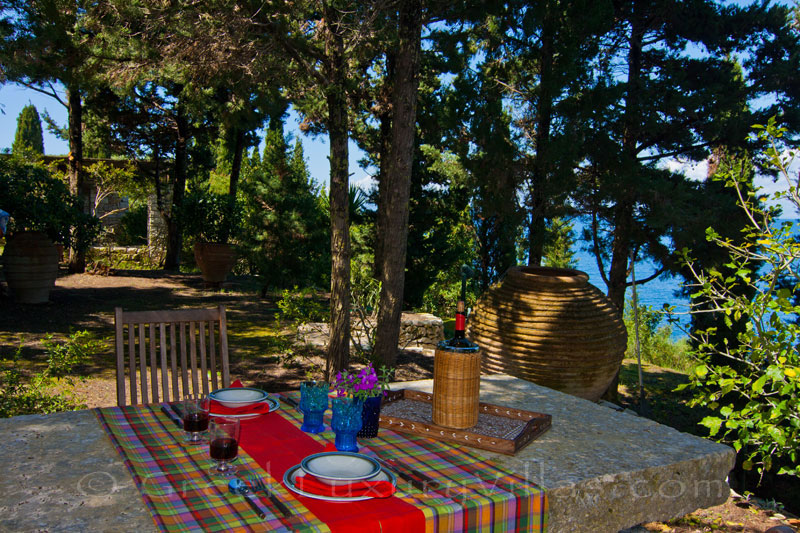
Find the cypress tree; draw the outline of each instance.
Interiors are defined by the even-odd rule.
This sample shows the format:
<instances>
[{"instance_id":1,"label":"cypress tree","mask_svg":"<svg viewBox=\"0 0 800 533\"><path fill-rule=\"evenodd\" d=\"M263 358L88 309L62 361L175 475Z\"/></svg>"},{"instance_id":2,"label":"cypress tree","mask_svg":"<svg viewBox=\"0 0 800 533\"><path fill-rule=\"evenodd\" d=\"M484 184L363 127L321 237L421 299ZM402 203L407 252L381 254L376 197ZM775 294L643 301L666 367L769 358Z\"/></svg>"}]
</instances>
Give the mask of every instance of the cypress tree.
<instances>
[{"instance_id":1,"label":"cypress tree","mask_svg":"<svg viewBox=\"0 0 800 533\"><path fill-rule=\"evenodd\" d=\"M43 136L40 117L35 106L30 104L22 109L17 119L17 126L15 135L15 139L12 145L12 153L17 154L34 153L44 155Z\"/></svg>"}]
</instances>

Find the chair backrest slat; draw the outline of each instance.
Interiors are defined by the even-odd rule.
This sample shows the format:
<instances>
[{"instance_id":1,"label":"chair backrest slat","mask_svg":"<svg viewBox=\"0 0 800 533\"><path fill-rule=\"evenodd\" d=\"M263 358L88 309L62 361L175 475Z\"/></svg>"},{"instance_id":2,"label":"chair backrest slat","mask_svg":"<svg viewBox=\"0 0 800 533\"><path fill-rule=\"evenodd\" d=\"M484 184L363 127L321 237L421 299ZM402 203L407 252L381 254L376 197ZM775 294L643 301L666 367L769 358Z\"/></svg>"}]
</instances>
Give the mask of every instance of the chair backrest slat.
<instances>
[{"instance_id":1,"label":"chair backrest slat","mask_svg":"<svg viewBox=\"0 0 800 533\"><path fill-rule=\"evenodd\" d=\"M155 323L150 323L149 328L149 340L148 344L149 346L150 364L152 402L158 402L158 373L157 375L158 367L156 357L156 349L157 341L155 333Z\"/></svg>"},{"instance_id":2,"label":"chair backrest slat","mask_svg":"<svg viewBox=\"0 0 800 533\"><path fill-rule=\"evenodd\" d=\"M117 401L118 405L124 405L125 401L125 381L124 348L124 325L122 321L122 308L115 308L115 346L116 360L117 382Z\"/></svg>"},{"instance_id":3,"label":"chair backrest slat","mask_svg":"<svg viewBox=\"0 0 800 533\"><path fill-rule=\"evenodd\" d=\"M201 373L201 381L203 393L205 395L209 394L208 385L208 367L206 359L205 321L199 322L199 332L198 337L200 353Z\"/></svg>"},{"instance_id":4,"label":"chair backrest slat","mask_svg":"<svg viewBox=\"0 0 800 533\"><path fill-rule=\"evenodd\" d=\"M220 305L219 308L219 326L220 330L219 333L220 351L222 363L222 387L228 387L230 383L230 379L228 359L227 327L226 320L226 312L224 306Z\"/></svg>"},{"instance_id":5,"label":"chair backrest slat","mask_svg":"<svg viewBox=\"0 0 800 533\"><path fill-rule=\"evenodd\" d=\"M147 362L146 353L146 348L145 323L138 323L139 337L138 341L139 351L140 379L142 403L149 403L148 392Z\"/></svg>"},{"instance_id":6,"label":"chair backrest slat","mask_svg":"<svg viewBox=\"0 0 800 533\"><path fill-rule=\"evenodd\" d=\"M128 405L128 393L132 404L177 400L186 394L207 394L213 390L230 385L226 316L224 305L214 309L199 309L164 311L124 312L121 308L115 308L115 349L117 361L117 405ZM218 327L219 359L217 354L214 330ZM125 338L127 328L127 354ZM124 372L129 374L127 381Z\"/></svg>"},{"instance_id":7,"label":"chair backrest slat","mask_svg":"<svg viewBox=\"0 0 800 533\"><path fill-rule=\"evenodd\" d=\"M138 400L136 386L136 364L135 337L136 333L134 324L128 324L129 344L129 349L130 365L129 369L130 377L130 382L131 398L132 404L137 404Z\"/></svg>"},{"instance_id":8,"label":"chair backrest slat","mask_svg":"<svg viewBox=\"0 0 800 533\"><path fill-rule=\"evenodd\" d=\"M167 368L167 341L165 324L163 322L159 324L159 336L161 371L160 377L162 388L162 397L165 402L169 397L169 378Z\"/></svg>"},{"instance_id":9,"label":"chair backrest slat","mask_svg":"<svg viewBox=\"0 0 800 533\"><path fill-rule=\"evenodd\" d=\"M197 362L196 329L196 322L190 321L189 328L190 344L189 342L191 361L191 370L192 392L194 395L199 393L198 379L197 370L198 372Z\"/></svg>"},{"instance_id":10,"label":"chair backrest slat","mask_svg":"<svg viewBox=\"0 0 800 533\"><path fill-rule=\"evenodd\" d=\"M176 323L170 323L170 357L172 377L172 398L180 398L179 387L179 378L177 361L178 357L176 337Z\"/></svg>"},{"instance_id":11,"label":"chair backrest slat","mask_svg":"<svg viewBox=\"0 0 800 533\"><path fill-rule=\"evenodd\" d=\"M209 347L208 345L209 353L212 385L213 389L218 389L218 384L217 369L215 352L214 331L214 322L209 322Z\"/></svg>"},{"instance_id":12,"label":"chair backrest slat","mask_svg":"<svg viewBox=\"0 0 800 533\"><path fill-rule=\"evenodd\" d=\"M182 391L184 395L189 394L189 371L187 355L186 331L186 323L182 321L178 323L179 333L180 360L182 384Z\"/></svg>"}]
</instances>

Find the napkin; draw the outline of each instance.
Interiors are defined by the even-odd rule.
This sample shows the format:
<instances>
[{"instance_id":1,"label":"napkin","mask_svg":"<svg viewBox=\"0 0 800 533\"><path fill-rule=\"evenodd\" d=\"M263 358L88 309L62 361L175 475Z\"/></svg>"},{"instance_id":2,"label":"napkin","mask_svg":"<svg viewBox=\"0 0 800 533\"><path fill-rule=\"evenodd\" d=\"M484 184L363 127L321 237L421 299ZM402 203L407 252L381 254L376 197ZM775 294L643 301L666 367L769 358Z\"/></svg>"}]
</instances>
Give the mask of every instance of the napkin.
<instances>
[{"instance_id":1,"label":"napkin","mask_svg":"<svg viewBox=\"0 0 800 533\"><path fill-rule=\"evenodd\" d=\"M306 492L324 496L335 497L358 497L367 496L377 498L386 498L391 496L395 493L395 488L390 481L358 481L343 485L333 486L320 481L311 475L296 476L294 483L297 488Z\"/></svg>"},{"instance_id":2,"label":"napkin","mask_svg":"<svg viewBox=\"0 0 800 533\"><path fill-rule=\"evenodd\" d=\"M232 408L225 406L214 400L211 400L210 409L212 415L229 415L252 414L265 414L269 412L270 408L270 404L266 402L261 402L244 406Z\"/></svg>"}]
</instances>

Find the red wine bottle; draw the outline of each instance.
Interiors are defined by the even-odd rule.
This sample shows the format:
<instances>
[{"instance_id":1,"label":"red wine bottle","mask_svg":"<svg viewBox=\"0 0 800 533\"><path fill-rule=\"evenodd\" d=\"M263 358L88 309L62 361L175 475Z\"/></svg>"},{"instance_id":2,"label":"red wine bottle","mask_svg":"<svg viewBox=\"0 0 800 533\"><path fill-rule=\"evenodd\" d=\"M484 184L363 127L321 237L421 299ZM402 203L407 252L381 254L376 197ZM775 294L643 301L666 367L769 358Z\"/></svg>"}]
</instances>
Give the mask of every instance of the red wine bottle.
<instances>
[{"instance_id":1,"label":"red wine bottle","mask_svg":"<svg viewBox=\"0 0 800 533\"><path fill-rule=\"evenodd\" d=\"M464 265L461 270L462 274L462 283L460 299L458 299L455 320L455 329L453 338L439 343L440 348L451 350L460 350L473 351L478 349L477 345L468 340L465 333L466 325L466 307L465 303L466 295L466 278L472 276L472 271L468 266Z\"/></svg>"}]
</instances>

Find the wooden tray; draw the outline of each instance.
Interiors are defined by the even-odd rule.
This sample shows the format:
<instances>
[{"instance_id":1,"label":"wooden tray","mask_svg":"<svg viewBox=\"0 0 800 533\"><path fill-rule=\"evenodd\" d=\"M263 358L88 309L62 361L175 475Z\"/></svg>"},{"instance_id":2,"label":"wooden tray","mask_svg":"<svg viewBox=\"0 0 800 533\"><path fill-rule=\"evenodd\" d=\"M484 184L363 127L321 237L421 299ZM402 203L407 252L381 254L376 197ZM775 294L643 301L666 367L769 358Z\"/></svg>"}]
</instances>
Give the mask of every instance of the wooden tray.
<instances>
[{"instance_id":1,"label":"wooden tray","mask_svg":"<svg viewBox=\"0 0 800 533\"><path fill-rule=\"evenodd\" d=\"M460 430L434 425L431 418L433 394L404 389L396 391L388 391L383 400L383 406L378 426L399 432L415 434L438 440L456 443L513 456L523 448L550 428L552 419L551 415L484 403L479 403L479 421L477 427ZM402 402L422 402L431 405L431 411L425 412L418 408L413 414L401 416L393 413L399 405L392 409L390 406ZM498 428L497 417L509 419L505 428ZM493 421L489 430L482 426L482 422ZM481 433L476 432L477 428L481 428ZM409 403L409 408L415 404Z\"/></svg>"}]
</instances>

